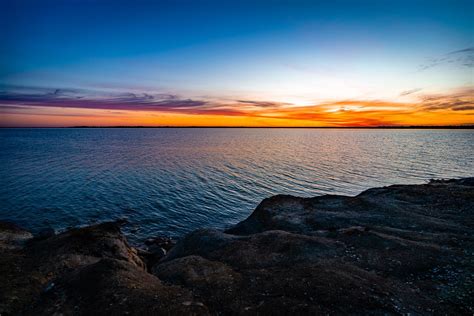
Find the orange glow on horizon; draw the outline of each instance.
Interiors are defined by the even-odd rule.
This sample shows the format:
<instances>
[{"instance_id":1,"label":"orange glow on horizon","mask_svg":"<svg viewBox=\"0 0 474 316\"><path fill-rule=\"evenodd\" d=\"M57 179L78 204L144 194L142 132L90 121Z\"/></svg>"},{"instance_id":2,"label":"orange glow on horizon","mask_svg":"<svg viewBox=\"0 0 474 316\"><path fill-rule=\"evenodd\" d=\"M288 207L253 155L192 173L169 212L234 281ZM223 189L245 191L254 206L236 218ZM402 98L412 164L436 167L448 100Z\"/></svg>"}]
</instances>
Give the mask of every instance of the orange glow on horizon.
<instances>
[{"instance_id":1,"label":"orange glow on horizon","mask_svg":"<svg viewBox=\"0 0 474 316\"><path fill-rule=\"evenodd\" d=\"M244 100L221 102L207 100L199 101L184 100L183 103L154 103L155 109L149 110L146 103L133 103L134 100L120 103L115 103L109 100L61 99L61 103L50 103L46 101L41 103L26 102L4 103L4 108L0 107L0 126L9 127L57 127L80 126L211 126L276 127L280 126L297 127L342 127L405 126L412 125L423 126L472 125L474 121L474 88L466 87L445 93L421 95L409 102L378 100L363 100L355 99L326 101L311 105L298 105L290 103L272 101Z\"/></svg>"},{"instance_id":2,"label":"orange glow on horizon","mask_svg":"<svg viewBox=\"0 0 474 316\"><path fill-rule=\"evenodd\" d=\"M456 111L448 109L429 111L418 109L416 104L382 103L358 103L353 102L343 103L336 104L286 108L281 108L242 110L229 115L224 108L221 115L218 110L211 111L216 114L206 114L202 112L194 114L188 114L161 112L129 111L116 111L91 109L57 108L51 108L43 107L34 109L33 114L28 111L14 113L3 113L0 117L0 126L11 127L57 127L80 126L211 126L276 127L280 126L297 127L351 127L426 125L468 125L474 123L474 110Z\"/></svg>"}]
</instances>

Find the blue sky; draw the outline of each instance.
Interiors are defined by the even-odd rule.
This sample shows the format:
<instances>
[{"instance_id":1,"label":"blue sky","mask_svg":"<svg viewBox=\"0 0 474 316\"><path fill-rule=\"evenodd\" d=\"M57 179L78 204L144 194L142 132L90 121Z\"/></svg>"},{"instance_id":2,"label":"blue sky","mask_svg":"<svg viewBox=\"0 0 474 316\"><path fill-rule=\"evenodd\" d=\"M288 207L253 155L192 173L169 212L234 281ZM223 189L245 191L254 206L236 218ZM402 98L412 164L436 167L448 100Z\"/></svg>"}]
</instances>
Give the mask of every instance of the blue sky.
<instances>
[{"instance_id":1,"label":"blue sky","mask_svg":"<svg viewBox=\"0 0 474 316\"><path fill-rule=\"evenodd\" d=\"M433 94L472 85L473 48L473 1L71 1L2 1L0 14L1 44L0 84L6 86L40 87L53 89L64 88L176 94L188 98L204 98L223 101L246 98L290 103L303 106L330 99L397 99L405 91L418 90Z\"/></svg>"}]
</instances>

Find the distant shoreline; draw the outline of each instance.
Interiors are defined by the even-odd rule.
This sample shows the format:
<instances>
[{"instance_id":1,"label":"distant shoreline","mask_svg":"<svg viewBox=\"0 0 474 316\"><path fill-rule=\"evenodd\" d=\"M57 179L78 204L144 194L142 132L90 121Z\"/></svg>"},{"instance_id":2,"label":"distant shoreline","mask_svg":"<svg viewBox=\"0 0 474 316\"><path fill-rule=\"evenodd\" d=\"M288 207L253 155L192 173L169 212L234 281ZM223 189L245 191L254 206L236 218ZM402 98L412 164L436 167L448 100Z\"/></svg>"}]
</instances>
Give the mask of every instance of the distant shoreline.
<instances>
[{"instance_id":1,"label":"distant shoreline","mask_svg":"<svg viewBox=\"0 0 474 316\"><path fill-rule=\"evenodd\" d=\"M186 129L191 128L214 129L232 129L230 128L239 129L474 129L474 125L467 125L463 126L370 126L366 127L358 126L333 127L325 126L249 126L76 126L54 127L40 127L36 126L26 127L0 127L0 129L71 129L77 128L86 129L106 129L110 128L147 129L160 129L177 128Z\"/></svg>"}]
</instances>

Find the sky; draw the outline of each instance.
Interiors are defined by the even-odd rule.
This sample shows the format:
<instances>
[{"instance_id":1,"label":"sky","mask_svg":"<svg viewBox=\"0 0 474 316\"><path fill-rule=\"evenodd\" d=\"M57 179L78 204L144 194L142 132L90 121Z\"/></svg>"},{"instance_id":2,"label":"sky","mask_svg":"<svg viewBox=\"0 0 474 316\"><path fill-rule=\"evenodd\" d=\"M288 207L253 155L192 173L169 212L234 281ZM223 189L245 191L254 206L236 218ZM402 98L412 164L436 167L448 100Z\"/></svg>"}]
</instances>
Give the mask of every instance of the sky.
<instances>
[{"instance_id":1,"label":"sky","mask_svg":"<svg viewBox=\"0 0 474 316\"><path fill-rule=\"evenodd\" d=\"M179 1L77 1L73 0L53 1L0 0L0 127L116 126L121 125L168 126L341 126L454 125L474 124L474 2L453 0L369 1Z\"/></svg>"}]
</instances>

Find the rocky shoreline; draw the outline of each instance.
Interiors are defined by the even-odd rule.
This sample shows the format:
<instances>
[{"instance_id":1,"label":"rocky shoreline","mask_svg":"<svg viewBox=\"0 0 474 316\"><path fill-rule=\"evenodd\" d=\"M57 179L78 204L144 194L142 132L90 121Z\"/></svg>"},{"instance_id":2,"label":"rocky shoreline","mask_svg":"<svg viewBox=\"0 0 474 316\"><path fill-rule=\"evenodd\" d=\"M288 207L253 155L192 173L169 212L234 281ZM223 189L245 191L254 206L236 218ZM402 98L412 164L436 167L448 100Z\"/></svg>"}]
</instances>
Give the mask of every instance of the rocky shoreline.
<instances>
[{"instance_id":1,"label":"rocky shoreline","mask_svg":"<svg viewBox=\"0 0 474 316\"><path fill-rule=\"evenodd\" d=\"M121 222L110 222L82 228L75 228L59 234L51 232L35 236L12 223L0 222L0 315L84 315L97 314L116 315L193 314L434 314L473 315L474 308L474 177L465 179L432 181L423 185L399 185L370 189L354 197L328 195L314 198L301 198L280 195L264 200L247 219L226 231L203 229L190 233L176 244L168 238L151 238L144 249L136 249L130 245L120 231Z\"/></svg>"}]
</instances>

